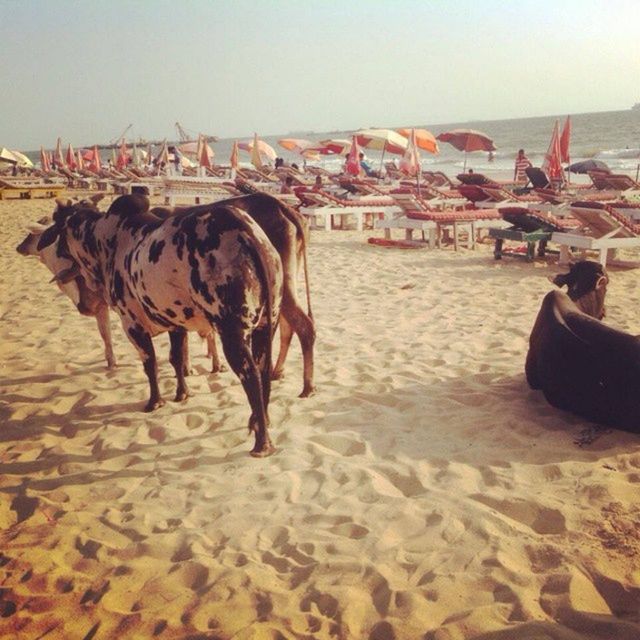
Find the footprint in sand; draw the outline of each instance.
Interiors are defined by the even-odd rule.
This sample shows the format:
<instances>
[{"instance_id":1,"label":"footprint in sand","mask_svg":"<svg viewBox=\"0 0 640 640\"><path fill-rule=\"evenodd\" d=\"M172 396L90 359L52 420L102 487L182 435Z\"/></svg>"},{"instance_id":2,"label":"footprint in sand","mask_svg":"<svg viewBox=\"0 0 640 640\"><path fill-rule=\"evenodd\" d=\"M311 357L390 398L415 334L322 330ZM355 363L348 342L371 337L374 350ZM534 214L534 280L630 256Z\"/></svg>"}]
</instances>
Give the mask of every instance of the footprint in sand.
<instances>
[{"instance_id":1,"label":"footprint in sand","mask_svg":"<svg viewBox=\"0 0 640 640\"><path fill-rule=\"evenodd\" d=\"M365 443L351 438L335 435L320 435L309 438L309 440L340 455L349 457L356 455L361 455L365 453L366 449Z\"/></svg>"}]
</instances>

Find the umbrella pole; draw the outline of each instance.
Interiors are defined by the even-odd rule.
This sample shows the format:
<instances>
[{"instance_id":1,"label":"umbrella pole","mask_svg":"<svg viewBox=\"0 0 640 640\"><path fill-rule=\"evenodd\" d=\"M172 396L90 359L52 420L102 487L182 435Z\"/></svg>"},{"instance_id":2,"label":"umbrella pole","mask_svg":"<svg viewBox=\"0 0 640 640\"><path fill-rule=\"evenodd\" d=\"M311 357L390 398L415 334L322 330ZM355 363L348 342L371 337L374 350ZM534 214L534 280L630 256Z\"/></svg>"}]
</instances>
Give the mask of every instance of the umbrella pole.
<instances>
[{"instance_id":1,"label":"umbrella pole","mask_svg":"<svg viewBox=\"0 0 640 640\"><path fill-rule=\"evenodd\" d=\"M463 173L466 173L467 154L466 150L465 149L464 160L463 169Z\"/></svg>"},{"instance_id":2,"label":"umbrella pole","mask_svg":"<svg viewBox=\"0 0 640 640\"><path fill-rule=\"evenodd\" d=\"M637 166L636 174L636 178L635 179L637 183L638 179L640 172L640 162Z\"/></svg>"},{"instance_id":3,"label":"umbrella pole","mask_svg":"<svg viewBox=\"0 0 640 640\"><path fill-rule=\"evenodd\" d=\"M382 153L380 166L379 173L379 179L381 179L383 166L384 157L386 149L386 142L385 140Z\"/></svg>"}]
</instances>

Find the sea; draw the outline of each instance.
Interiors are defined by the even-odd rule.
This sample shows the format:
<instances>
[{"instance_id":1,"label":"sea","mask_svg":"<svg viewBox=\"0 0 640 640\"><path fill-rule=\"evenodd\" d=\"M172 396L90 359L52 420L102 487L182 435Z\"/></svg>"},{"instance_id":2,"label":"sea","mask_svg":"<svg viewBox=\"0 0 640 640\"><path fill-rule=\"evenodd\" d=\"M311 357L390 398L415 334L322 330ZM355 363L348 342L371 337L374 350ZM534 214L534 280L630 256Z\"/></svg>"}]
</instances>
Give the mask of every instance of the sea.
<instances>
[{"instance_id":1,"label":"sea","mask_svg":"<svg viewBox=\"0 0 640 640\"><path fill-rule=\"evenodd\" d=\"M514 160L518 149L523 148L534 166L541 166L549 145L556 120L562 130L567 115L571 115L572 129L570 147L571 162L592 158L606 162L613 172L636 176L640 169L640 110L628 110L560 115L514 119L456 122L441 124L415 123L409 126L428 129L435 135L455 128L469 128L483 132L492 139L497 149L491 161L487 152L473 152L466 155L466 169L471 168L477 173L498 177L509 177L513 172ZM452 177L460 173L465 165L465 154L446 143L440 143L440 152L436 155L421 151L422 169L443 172ZM276 135L258 135L266 142L288 163L302 164L302 157L282 149L277 140L284 138L301 138L317 141L329 138L350 138L354 130L336 130L332 131L305 131L287 132ZM226 138L211 144L217 164L228 164L235 138ZM322 156L319 161L308 162L338 172L345 163L342 156ZM380 152L363 149L370 164L376 167L384 161ZM240 151L240 164L249 162L248 153ZM39 162L39 151L27 153L35 163ZM252 132L237 140L252 140ZM111 156L111 152L106 150L102 152L105 160ZM399 157L386 154L384 162ZM407 127L406 122L388 128ZM371 128L368 124L361 128Z\"/></svg>"}]
</instances>

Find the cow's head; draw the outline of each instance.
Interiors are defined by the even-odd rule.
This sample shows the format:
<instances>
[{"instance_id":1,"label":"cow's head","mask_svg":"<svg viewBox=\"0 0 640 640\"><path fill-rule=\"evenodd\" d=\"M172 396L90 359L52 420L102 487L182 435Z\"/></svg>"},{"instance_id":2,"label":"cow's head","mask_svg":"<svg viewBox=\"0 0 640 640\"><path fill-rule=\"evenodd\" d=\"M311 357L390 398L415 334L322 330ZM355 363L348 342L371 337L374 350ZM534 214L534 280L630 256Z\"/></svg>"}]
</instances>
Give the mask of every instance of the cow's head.
<instances>
[{"instance_id":1,"label":"cow's head","mask_svg":"<svg viewBox=\"0 0 640 640\"><path fill-rule=\"evenodd\" d=\"M607 285L609 281L606 271L602 265L593 261L581 261L571 265L569 273L556 275L551 281L559 287L567 285L569 296L583 312L598 319L602 319L605 315L605 299Z\"/></svg>"},{"instance_id":2,"label":"cow's head","mask_svg":"<svg viewBox=\"0 0 640 640\"><path fill-rule=\"evenodd\" d=\"M16 247L16 251L20 254L26 256L33 256L38 255L37 245L41 236L47 229L51 225L52 221L48 215L35 222L28 225L28 234L20 244Z\"/></svg>"}]
</instances>

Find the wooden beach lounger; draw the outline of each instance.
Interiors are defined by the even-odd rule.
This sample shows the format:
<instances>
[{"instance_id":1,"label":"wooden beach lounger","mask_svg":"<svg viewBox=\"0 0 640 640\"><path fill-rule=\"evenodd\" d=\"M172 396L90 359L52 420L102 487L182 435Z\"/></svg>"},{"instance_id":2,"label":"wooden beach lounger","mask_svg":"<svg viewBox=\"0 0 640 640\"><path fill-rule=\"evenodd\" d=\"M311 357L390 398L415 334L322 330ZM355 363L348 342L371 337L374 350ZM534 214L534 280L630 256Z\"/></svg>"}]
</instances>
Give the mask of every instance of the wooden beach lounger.
<instances>
[{"instance_id":1,"label":"wooden beach lounger","mask_svg":"<svg viewBox=\"0 0 640 640\"><path fill-rule=\"evenodd\" d=\"M39 183L27 182L23 183L4 180L0 180L0 200L14 198L22 199L41 198L52 198L59 197L66 189L66 185L58 183Z\"/></svg>"}]
</instances>

